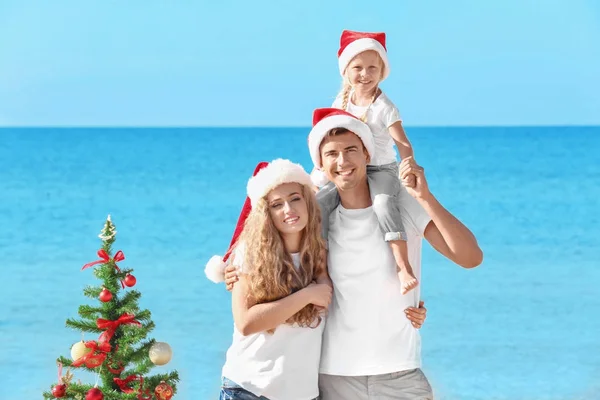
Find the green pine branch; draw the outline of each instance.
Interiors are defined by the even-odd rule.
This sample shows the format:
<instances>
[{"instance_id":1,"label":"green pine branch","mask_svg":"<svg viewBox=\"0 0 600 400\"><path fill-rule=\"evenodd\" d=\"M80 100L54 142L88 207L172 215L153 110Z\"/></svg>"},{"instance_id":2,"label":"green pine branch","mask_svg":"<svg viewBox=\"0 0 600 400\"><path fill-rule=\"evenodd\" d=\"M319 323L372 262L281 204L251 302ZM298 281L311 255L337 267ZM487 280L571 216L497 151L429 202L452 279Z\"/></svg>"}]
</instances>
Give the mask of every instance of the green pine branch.
<instances>
[{"instance_id":1,"label":"green pine branch","mask_svg":"<svg viewBox=\"0 0 600 400\"><path fill-rule=\"evenodd\" d=\"M132 290L125 293L120 300L120 307L117 309L121 312L127 312L131 307L136 306L141 297L141 293L136 290Z\"/></svg>"},{"instance_id":2,"label":"green pine branch","mask_svg":"<svg viewBox=\"0 0 600 400\"><path fill-rule=\"evenodd\" d=\"M83 318L92 319L97 319L101 314L103 310L102 307L94 307L87 305L80 305L78 310L78 314Z\"/></svg>"},{"instance_id":3,"label":"green pine branch","mask_svg":"<svg viewBox=\"0 0 600 400\"><path fill-rule=\"evenodd\" d=\"M126 357L135 363L139 363L143 360L148 359L149 351L151 347L156 341L152 339L145 342L138 348L129 350L129 354Z\"/></svg>"},{"instance_id":4,"label":"green pine branch","mask_svg":"<svg viewBox=\"0 0 600 400\"><path fill-rule=\"evenodd\" d=\"M95 320L91 321L92 320L88 321L77 319L68 318L66 321L66 326L83 332L87 332L98 333L102 332L97 326Z\"/></svg>"},{"instance_id":5,"label":"green pine branch","mask_svg":"<svg viewBox=\"0 0 600 400\"><path fill-rule=\"evenodd\" d=\"M144 380L144 387L154 388L161 383L161 381L167 382L173 389L175 394L177 390L177 384L180 379L177 371L173 371L165 374L158 374L150 377Z\"/></svg>"},{"instance_id":6,"label":"green pine branch","mask_svg":"<svg viewBox=\"0 0 600 400\"><path fill-rule=\"evenodd\" d=\"M97 299L102 289L103 288L99 287L88 286L84 288L83 292L86 297L93 299Z\"/></svg>"}]
</instances>

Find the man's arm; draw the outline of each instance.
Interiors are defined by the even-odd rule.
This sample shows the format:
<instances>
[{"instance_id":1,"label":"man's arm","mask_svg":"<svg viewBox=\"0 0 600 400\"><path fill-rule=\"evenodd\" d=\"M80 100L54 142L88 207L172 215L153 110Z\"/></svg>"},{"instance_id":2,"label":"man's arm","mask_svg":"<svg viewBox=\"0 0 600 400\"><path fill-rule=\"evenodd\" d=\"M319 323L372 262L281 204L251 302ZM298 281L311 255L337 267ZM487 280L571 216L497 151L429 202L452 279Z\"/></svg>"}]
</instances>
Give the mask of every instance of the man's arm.
<instances>
[{"instance_id":1,"label":"man's arm","mask_svg":"<svg viewBox=\"0 0 600 400\"><path fill-rule=\"evenodd\" d=\"M412 173L416 178L416 183L414 187L405 186L407 190L419 203L425 210L431 219L424 232L425 239L440 253L457 264L465 268L475 268L483 262L483 253L471 231L454 216L442 206L429 190L423 168L416 164L413 157L401 161L399 173L402 180Z\"/></svg>"},{"instance_id":2,"label":"man's arm","mask_svg":"<svg viewBox=\"0 0 600 400\"><path fill-rule=\"evenodd\" d=\"M431 199L425 199L419 202L431 217L432 221L426 226L424 237L436 250L449 259L459 265L465 268L474 268L481 264L483 260L483 253L478 244L474 236L469 229L443 207L432 194Z\"/></svg>"},{"instance_id":3,"label":"man's arm","mask_svg":"<svg viewBox=\"0 0 600 400\"><path fill-rule=\"evenodd\" d=\"M333 287L332 282L329 276L327 266L327 252L323 251L321 259L323 264L319 267L320 271L316 278L316 282L318 283L330 285L328 286Z\"/></svg>"}]
</instances>

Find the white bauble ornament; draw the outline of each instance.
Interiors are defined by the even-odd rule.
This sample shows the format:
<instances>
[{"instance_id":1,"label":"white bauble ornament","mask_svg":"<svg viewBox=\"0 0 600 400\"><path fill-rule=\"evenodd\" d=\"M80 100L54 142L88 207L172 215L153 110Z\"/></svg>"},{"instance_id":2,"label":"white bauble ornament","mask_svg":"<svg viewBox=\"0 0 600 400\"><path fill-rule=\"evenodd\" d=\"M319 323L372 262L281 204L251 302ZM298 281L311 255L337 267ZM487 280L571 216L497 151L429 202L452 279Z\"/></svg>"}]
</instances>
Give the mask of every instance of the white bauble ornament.
<instances>
[{"instance_id":1,"label":"white bauble ornament","mask_svg":"<svg viewBox=\"0 0 600 400\"><path fill-rule=\"evenodd\" d=\"M151 361L156 365L165 365L171 360L172 356L172 350L169 344L165 342L155 342L151 347L149 351L149 356Z\"/></svg>"},{"instance_id":2,"label":"white bauble ornament","mask_svg":"<svg viewBox=\"0 0 600 400\"><path fill-rule=\"evenodd\" d=\"M71 348L71 357L73 361L74 361L84 356L92 351L92 349L85 347L85 342L83 341L79 341L74 344Z\"/></svg>"}]
</instances>

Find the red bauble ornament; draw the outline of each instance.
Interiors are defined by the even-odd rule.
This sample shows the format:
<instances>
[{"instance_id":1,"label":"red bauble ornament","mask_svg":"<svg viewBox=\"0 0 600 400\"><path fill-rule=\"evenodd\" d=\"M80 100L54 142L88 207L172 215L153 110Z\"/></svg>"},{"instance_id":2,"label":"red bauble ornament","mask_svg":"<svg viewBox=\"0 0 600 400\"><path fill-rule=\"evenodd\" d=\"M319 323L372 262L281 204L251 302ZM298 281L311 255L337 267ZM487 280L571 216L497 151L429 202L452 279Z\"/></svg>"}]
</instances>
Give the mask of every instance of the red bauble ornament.
<instances>
[{"instance_id":1,"label":"red bauble ornament","mask_svg":"<svg viewBox=\"0 0 600 400\"><path fill-rule=\"evenodd\" d=\"M61 398L65 396L66 392L66 385L64 384L61 384L54 386L52 390L52 393L55 398Z\"/></svg>"},{"instance_id":2,"label":"red bauble ornament","mask_svg":"<svg viewBox=\"0 0 600 400\"><path fill-rule=\"evenodd\" d=\"M127 274L124 280L125 285L129 287L133 287L136 283L136 279L133 275L129 274Z\"/></svg>"},{"instance_id":3,"label":"red bauble ornament","mask_svg":"<svg viewBox=\"0 0 600 400\"><path fill-rule=\"evenodd\" d=\"M61 362L57 362L58 372L58 384L53 387L51 391L53 396L56 398L63 398L66 394L67 387L74 375L68 369L66 375L62 377L62 372L63 366Z\"/></svg>"},{"instance_id":4,"label":"red bauble ornament","mask_svg":"<svg viewBox=\"0 0 600 400\"><path fill-rule=\"evenodd\" d=\"M112 299L113 295L112 294L108 289L105 288L104 287L99 296L99 299L103 302L108 302Z\"/></svg>"},{"instance_id":5,"label":"red bauble ornament","mask_svg":"<svg viewBox=\"0 0 600 400\"><path fill-rule=\"evenodd\" d=\"M170 400L173 396L174 395L172 387L163 381L162 380L160 384L156 386L155 391L155 395L158 400Z\"/></svg>"},{"instance_id":6,"label":"red bauble ornament","mask_svg":"<svg viewBox=\"0 0 600 400\"><path fill-rule=\"evenodd\" d=\"M101 390L97 388L93 388L89 390L86 395L85 400L103 400L104 398L104 396Z\"/></svg>"}]
</instances>

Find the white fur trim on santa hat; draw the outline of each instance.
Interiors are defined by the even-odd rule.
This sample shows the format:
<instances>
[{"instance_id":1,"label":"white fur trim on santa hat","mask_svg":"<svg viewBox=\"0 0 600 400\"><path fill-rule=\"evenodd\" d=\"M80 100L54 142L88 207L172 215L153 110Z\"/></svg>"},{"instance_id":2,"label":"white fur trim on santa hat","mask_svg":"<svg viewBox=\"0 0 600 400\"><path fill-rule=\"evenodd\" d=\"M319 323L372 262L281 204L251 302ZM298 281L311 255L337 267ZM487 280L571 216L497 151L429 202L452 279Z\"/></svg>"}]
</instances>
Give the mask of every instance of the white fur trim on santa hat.
<instances>
[{"instance_id":1,"label":"white fur trim on santa hat","mask_svg":"<svg viewBox=\"0 0 600 400\"><path fill-rule=\"evenodd\" d=\"M339 68L342 78L348 65L354 57L363 52L370 50L376 51L382 59L384 63L384 69L381 81L385 80L388 76L390 71L390 67L386 49L382 46L380 42L371 38L362 38L356 40L345 47L342 53L338 58Z\"/></svg>"},{"instance_id":2,"label":"white fur trim on santa hat","mask_svg":"<svg viewBox=\"0 0 600 400\"><path fill-rule=\"evenodd\" d=\"M208 279L216 283L224 282L224 271L227 264L223 260L222 256L215 255L209 260L205 267L205 274Z\"/></svg>"},{"instance_id":3,"label":"white fur trim on santa hat","mask_svg":"<svg viewBox=\"0 0 600 400\"><path fill-rule=\"evenodd\" d=\"M282 184L295 182L304 185L313 186L310 177L301 165L293 163L291 161L283 159L276 159L260 171L248 181L247 188L247 194L251 201L253 208L258 201L269 193L273 189Z\"/></svg>"},{"instance_id":4,"label":"white fur trim on santa hat","mask_svg":"<svg viewBox=\"0 0 600 400\"><path fill-rule=\"evenodd\" d=\"M316 124L311 131L308 138L308 143L310 155L315 167L320 168L322 167L320 155L320 146L327 133L334 128L344 128L356 134L362 141L371 158L373 158L375 149L374 139L371 131L368 125L356 118L346 115L341 115L337 114L323 119Z\"/></svg>"}]
</instances>

